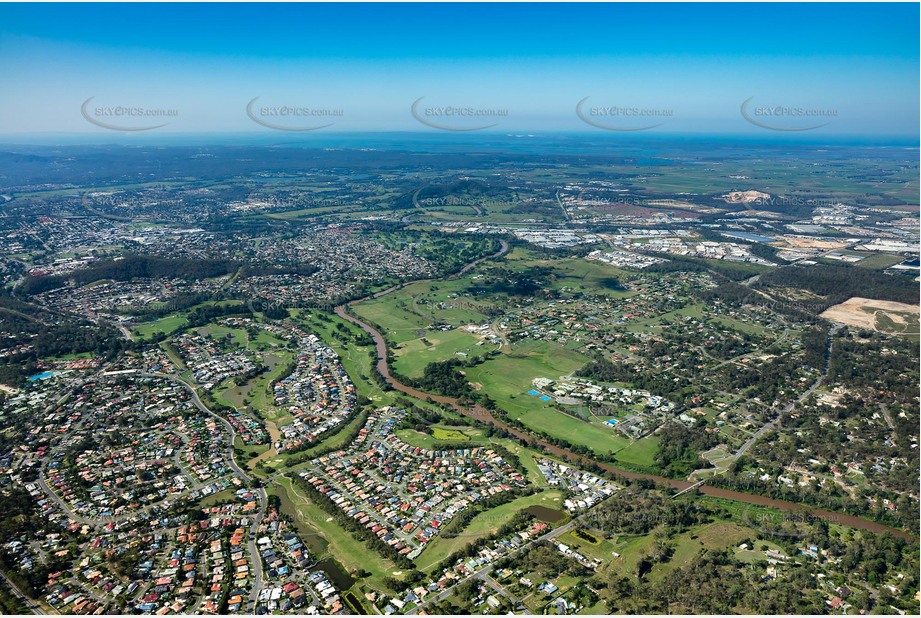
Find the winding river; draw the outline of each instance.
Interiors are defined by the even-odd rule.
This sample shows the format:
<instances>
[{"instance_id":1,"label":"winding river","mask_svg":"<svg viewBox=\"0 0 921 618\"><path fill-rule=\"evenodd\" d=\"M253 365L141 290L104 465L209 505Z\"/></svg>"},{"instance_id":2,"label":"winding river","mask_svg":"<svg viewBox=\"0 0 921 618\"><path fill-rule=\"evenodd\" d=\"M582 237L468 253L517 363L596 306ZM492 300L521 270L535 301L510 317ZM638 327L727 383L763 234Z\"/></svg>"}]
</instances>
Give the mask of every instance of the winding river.
<instances>
[{"instance_id":1,"label":"winding river","mask_svg":"<svg viewBox=\"0 0 921 618\"><path fill-rule=\"evenodd\" d=\"M339 317L361 328L373 338L377 354L376 371L396 390L421 400L430 399L435 402L450 406L461 414L495 426L539 449L559 457L583 464L593 463L610 472L631 480L643 479L681 491L689 489L694 484L690 482L656 475L623 470L609 464L589 459L535 437L496 418L486 409L478 405L469 407L460 405L458 399L425 392L404 384L391 375L387 361L387 344L382 334L375 328L349 313L349 307L373 298L377 298L411 284L429 282L433 279L422 279L391 287L364 298L337 306L334 311ZM888 533L909 540L918 540L913 534L860 517L728 489L710 486L703 484L695 488L703 494L719 498L796 513L795 519L801 521L807 519L822 520L876 533ZM509 246L503 239L499 252L472 262L449 278L454 279L464 275L483 261L500 257L508 251Z\"/></svg>"}]
</instances>

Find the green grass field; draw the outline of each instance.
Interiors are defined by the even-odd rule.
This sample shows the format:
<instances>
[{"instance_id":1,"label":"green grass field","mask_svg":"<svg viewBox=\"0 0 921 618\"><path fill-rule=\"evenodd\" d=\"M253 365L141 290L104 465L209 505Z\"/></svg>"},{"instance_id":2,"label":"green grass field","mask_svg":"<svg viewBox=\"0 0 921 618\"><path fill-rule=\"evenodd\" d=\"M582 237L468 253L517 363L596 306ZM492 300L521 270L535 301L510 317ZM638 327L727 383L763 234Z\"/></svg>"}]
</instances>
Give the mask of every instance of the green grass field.
<instances>
[{"instance_id":1,"label":"green grass field","mask_svg":"<svg viewBox=\"0 0 921 618\"><path fill-rule=\"evenodd\" d=\"M413 284L380 298L366 301L354 306L355 314L374 323L383 329L389 341L396 343L413 340L421 337L419 332L439 320L455 326L471 323L483 323L488 319L477 308L490 306L489 302L464 296L466 287L470 284L469 277L456 280Z\"/></svg>"},{"instance_id":2,"label":"green grass field","mask_svg":"<svg viewBox=\"0 0 921 618\"><path fill-rule=\"evenodd\" d=\"M486 442L487 440L482 430L470 428L457 429L453 428L449 429L433 426L431 435L411 429L398 430L396 434L401 440L410 445L429 449L433 449L438 443L453 442Z\"/></svg>"},{"instance_id":3,"label":"green grass field","mask_svg":"<svg viewBox=\"0 0 921 618\"><path fill-rule=\"evenodd\" d=\"M394 356L393 368L397 373L411 377L418 377L422 376L425 366L432 362L439 362L454 358L463 359L467 356L481 355L496 346L477 346L478 338L471 334L460 330L444 331L427 331L423 337L401 343L393 350Z\"/></svg>"},{"instance_id":4,"label":"green grass field","mask_svg":"<svg viewBox=\"0 0 921 618\"><path fill-rule=\"evenodd\" d=\"M232 503L236 501L236 488L232 487L230 488L219 491L204 498L199 503L200 508L207 508L226 503Z\"/></svg>"},{"instance_id":5,"label":"green grass field","mask_svg":"<svg viewBox=\"0 0 921 618\"><path fill-rule=\"evenodd\" d=\"M669 573L688 564L704 549L735 549L743 540L757 537L757 531L745 526L729 521L719 521L700 526L696 526L672 538L674 545L674 553L669 561L662 563L656 563L646 576L649 581L656 582L660 581ZM579 552L591 557L597 557L603 561L601 571L606 574L630 577L634 577L640 559L649 552L655 540L652 534L639 536L627 535L604 541L598 545L592 545L572 535L566 535L567 541L573 540L573 545L579 547ZM613 556L611 552L619 553L619 557Z\"/></svg>"},{"instance_id":6,"label":"green grass field","mask_svg":"<svg viewBox=\"0 0 921 618\"><path fill-rule=\"evenodd\" d=\"M917 314L906 312L890 312L876 314L875 328L880 331L890 334L896 334L917 341L919 337L919 326ZM895 315L899 322L897 323L890 315Z\"/></svg>"},{"instance_id":7,"label":"green grass field","mask_svg":"<svg viewBox=\"0 0 921 618\"><path fill-rule=\"evenodd\" d=\"M222 340L229 336L232 343L237 346L242 347L248 347L249 343L249 336L245 329L228 327L214 323L211 323L197 330L201 333L205 334L215 339Z\"/></svg>"},{"instance_id":8,"label":"green grass field","mask_svg":"<svg viewBox=\"0 0 921 618\"><path fill-rule=\"evenodd\" d=\"M902 256L880 253L865 258L856 264L857 267L878 270L882 270L902 262L906 259Z\"/></svg>"},{"instance_id":9,"label":"green grass field","mask_svg":"<svg viewBox=\"0 0 921 618\"><path fill-rule=\"evenodd\" d=\"M528 481L539 487L546 487L548 483L537 467L535 457L546 457L543 453L522 446L516 441L506 438L491 437L486 439L483 430L469 427L452 427L444 429L436 424L433 428L433 435L424 434L412 429L397 430L396 435L409 445L432 449L437 444L444 444L452 441L463 442L485 442L498 445L517 456L526 474Z\"/></svg>"},{"instance_id":10,"label":"green grass field","mask_svg":"<svg viewBox=\"0 0 921 618\"><path fill-rule=\"evenodd\" d=\"M648 576L651 582L659 581L670 572L689 564L700 551L704 549L714 550L736 548L743 540L751 538L757 534L751 529L733 522L717 522L694 528L673 538L676 545L672 558L667 563L655 566Z\"/></svg>"},{"instance_id":11,"label":"green grass field","mask_svg":"<svg viewBox=\"0 0 921 618\"><path fill-rule=\"evenodd\" d=\"M547 490L528 496L522 497L479 514L469 521L461 533L455 536L438 536L430 542L422 553L415 561L419 569L425 572L432 572L440 561L444 560L447 556L479 538L493 533L510 520L514 515L532 505L541 505L549 508L560 509L562 502L562 495L560 491L554 490Z\"/></svg>"},{"instance_id":12,"label":"green grass field","mask_svg":"<svg viewBox=\"0 0 921 618\"><path fill-rule=\"evenodd\" d=\"M571 288L586 292L608 296L612 298L624 298L632 296L633 292L609 289L604 282L613 278L628 278L630 275L624 271L603 263L577 258L569 258L560 260L546 261L534 261L535 265L551 267L555 273L550 286L554 289Z\"/></svg>"},{"instance_id":13,"label":"green grass field","mask_svg":"<svg viewBox=\"0 0 921 618\"><path fill-rule=\"evenodd\" d=\"M342 344L333 334L340 323L350 334L363 334L364 332L357 327L333 314L314 311L293 310L292 315L295 319L316 332L320 338L336 351L344 368L355 386L358 394L372 400L376 406L392 405L396 398L392 391L385 391L373 380L375 359L370 353L374 350L373 346L358 345L354 343ZM318 315L323 315L329 322L320 319Z\"/></svg>"},{"instance_id":14,"label":"green grass field","mask_svg":"<svg viewBox=\"0 0 921 618\"><path fill-rule=\"evenodd\" d=\"M257 412L261 414L266 412L269 408L271 395L268 386L272 381L283 378L288 364L294 357L291 351L279 349L280 350L262 355L262 360L269 370L239 387L232 378L227 380L214 390L213 395L217 402L236 408L249 405ZM278 415L268 415L269 420L279 420Z\"/></svg>"},{"instance_id":15,"label":"green grass field","mask_svg":"<svg viewBox=\"0 0 921 618\"><path fill-rule=\"evenodd\" d=\"M185 369L185 366L178 351L169 340L160 343L159 346L164 352L177 369L181 371Z\"/></svg>"},{"instance_id":16,"label":"green grass field","mask_svg":"<svg viewBox=\"0 0 921 618\"><path fill-rule=\"evenodd\" d=\"M557 541L568 545L578 552L591 559L600 559L603 563L612 560L612 552L616 550L613 541L604 538L604 536L597 532L588 531L588 533L598 539L598 543L591 543L577 536L572 530L558 537Z\"/></svg>"},{"instance_id":17,"label":"green grass field","mask_svg":"<svg viewBox=\"0 0 921 618\"><path fill-rule=\"evenodd\" d=\"M82 353L74 353L62 355L57 356L47 357L47 360L58 361L72 361L80 359L86 359L93 358L94 354L91 352L84 352Z\"/></svg>"},{"instance_id":18,"label":"green grass field","mask_svg":"<svg viewBox=\"0 0 921 618\"><path fill-rule=\"evenodd\" d=\"M184 311L174 313L158 319L147 322L140 323L132 329L135 335L144 339L150 339L154 333L162 332L168 335L176 332L185 328L188 323L186 314L197 308L211 306L220 306L237 305L243 302L239 300L229 300L225 301L209 301L198 304Z\"/></svg>"},{"instance_id":19,"label":"green grass field","mask_svg":"<svg viewBox=\"0 0 921 618\"><path fill-rule=\"evenodd\" d=\"M173 314L154 321L140 324L133 328L134 334L143 339L150 339L156 332L162 332L168 335L180 330L188 324L186 317L180 314Z\"/></svg>"},{"instance_id":20,"label":"green grass field","mask_svg":"<svg viewBox=\"0 0 921 618\"><path fill-rule=\"evenodd\" d=\"M729 317L718 316L712 320L732 330L744 333L756 335L763 335L767 332L765 328L752 322L747 322Z\"/></svg>"},{"instance_id":21,"label":"green grass field","mask_svg":"<svg viewBox=\"0 0 921 618\"><path fill-rule=\"evenodd\" d=\"M674 322L676 318L686 317L691 317L698 320L702 320L704 308L702 304L690 304L679 309L650 318L631 320L627 328L630 332L643 332L648 330L652 326L657 326L661 324L663 320L670 320Z\"/></svg>"},{"instance_id":22,"label":"green grass field","mask_svg":"<svg viewBox=\"0 0 921 618\"><path fill-rule=\"evenodd\" d=\"M572 372L589 361L586 357L572 350L568 350L554 343L535 341L525 341L515 344L511 355L502 354L475 367L465 369L468 380L482 387L508 413L533 429L566 439L572 443L587 446L600 453L612 452L626 447L630 441L608 428L571 417L555 409L552 402L545 402L526 393L532 388L532 380L538 377L557 378Z\"/></svg>"},{"instance_id":23,"label":"green grass field","mask_svg":"<svg viewBox=\"0 0 921 618\"><path fill-rule=\"evenodd\" d=\"M472 429L464 429L448 428L440 426L432 426L432 433L435 440L448 440L463 441L477 439L483 435L482 430Z\"/></svg>"},{"instance_id":24,"label":"green grass field","mask_svg":"<svg viewBox=\"0 0 921 618\"><path fill-rule=\"evenodd\" d=\"M658 436L654 435L650 435L629 445L615 454L617 459L628 464L633 464L644 467L655 467L655 456L660 440Z\"/></svg>"},{"instance_id":25,"label":"green grass field","mask_svg":"<svg viewBox=\"0 0 921 618\"><path fill-rule=\"evenodd\" d=\"M294 518L296 529L307 547L318 548L326 545L328 554L334 557L348 572L354 572L360 569L370 572L369 583L379 589L388 589L383 580L387 577L399 577L400 571L393 563L376 553L367 549L363 543L357 540L347 531L342 528L324 511L296 489L289 478L279 476L270 492L280 497L282 512ZM316 539L311 540L310 536L323 538L319 545ZM318 557L322 558L324 554L320 553Z\"/></svg>"},{"instance_id":26,"label":"green grass field","mask_svg":"<svg viewBox=\"0 0 921 618\"><path fill-rule=\"evenodd\" d=\"M306 467L307 463L290 464L290 460L294 458L298 459L308 458L319 452L344 448L348 442L347 437L349 436L367 421L367 413L359 413L352 421L341 427L337 431L306 451L297 453L280 453L266 460L264 464L278 470L285 469L293 471Z\"/></svg>"}]
</instances>

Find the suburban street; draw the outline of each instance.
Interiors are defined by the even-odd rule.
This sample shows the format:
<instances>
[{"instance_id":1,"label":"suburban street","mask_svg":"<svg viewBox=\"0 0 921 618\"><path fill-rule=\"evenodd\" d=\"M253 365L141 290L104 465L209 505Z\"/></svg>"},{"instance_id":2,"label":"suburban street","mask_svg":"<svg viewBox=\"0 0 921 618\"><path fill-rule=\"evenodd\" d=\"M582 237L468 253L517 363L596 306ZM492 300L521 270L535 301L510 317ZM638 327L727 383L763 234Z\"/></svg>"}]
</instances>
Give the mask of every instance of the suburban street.
<instances>
[{"instance_id":1,"label":"suburban street","mask_svg":"<svg viewBox=\"0 0 921 618\"><path fill-rule=\"evenodd\" d=\"M406 614L416 614L430 604L439 602L447 598L453 594L454 589L463 583L473 578L485 579L495 566L491 564L482 568L458 581L450 587L446 588L433 597L427 599L411 610ZM568 523L537 538L508 553L505 557L511 557L517 555L541 542L550 540L573 529L578 523L578 517Z\"/></svg>"},{"instance_id":2,"label":"suburban street","mask_svg":"<svg viewBox=\"0 0 921 618\"><path fill-rule=\"evenodd\" d=\"M252 479L236 462L234 458L234 441L236 437L236 433L233 427L227 420L211 411L201 400L194 388L182 379L174 375L156 372L157 373L140 373L145 377L157 377L167 379L181 385L190 393L193 403L203 412L214 418L224 427L227 432L227 446L228 464L235 473L248 485L252 483Z\"/></svg>"},{"instance_id":3,"label":"suburban street","mask_svg":"<svg viewBox=\"0 0 921 618\"><path fill-rule=\"evenodd\" d=\"M788 413L814 393L817 388L822 384L827 375L828 369L828 364L834 335L842 326L837 324L830 328L827 339L825 358L822 370L819 376L809 388L805 391L795 400L785 406L782 413L778 415L775 419L767 423L757 430L729 459L735 460L744 455L751 447L756 442L762 437L776 428L776 424L783 415Z\"/></svg>"}]
</instances>

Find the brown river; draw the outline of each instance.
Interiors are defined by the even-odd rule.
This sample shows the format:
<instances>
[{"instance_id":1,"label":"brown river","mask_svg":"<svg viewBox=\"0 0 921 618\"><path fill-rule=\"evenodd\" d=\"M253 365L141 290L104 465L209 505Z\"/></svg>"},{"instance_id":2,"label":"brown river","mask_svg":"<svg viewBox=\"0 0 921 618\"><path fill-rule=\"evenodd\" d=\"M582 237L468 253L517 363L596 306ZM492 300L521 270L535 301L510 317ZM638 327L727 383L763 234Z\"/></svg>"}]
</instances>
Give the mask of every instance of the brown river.
<instances>
[{"instance_id":1,"label":"brown river","mask_svg":"<svg viewBox=\"0 0 921 618\"><path fill-rule=\"evenodd\" d=\"M575 462L593 463L610 472L631 480L643 479L681 491L688 489L694 484L687 481L672 479L656 475L623 470L606 463L591 460L532 436L494 417L488 410L477 405L471 407L461 406L455 398L424 392L404 384L392 377L387 362L387 344L381 332L348 312L350 306L371 298L376 298L419 280L384 290L364 299L359 299L336 307L335 312L339 317L360 327L374 339L377 355L376 369L394 389L419 399L430 399L435 402L448 405L461 414L491 424L528 443L560 458L568 458ZM728 489L702 484L695 489L703 494L719 498L801 514L805 517L823 520L876 533L888 532L908 540L917 540L912 534L860 517ZM473 262L451 278L459 277L484 260L500 256L508 250L508 245L502 240L502 249L496 254Z\"/></svg>"}]
</instances>

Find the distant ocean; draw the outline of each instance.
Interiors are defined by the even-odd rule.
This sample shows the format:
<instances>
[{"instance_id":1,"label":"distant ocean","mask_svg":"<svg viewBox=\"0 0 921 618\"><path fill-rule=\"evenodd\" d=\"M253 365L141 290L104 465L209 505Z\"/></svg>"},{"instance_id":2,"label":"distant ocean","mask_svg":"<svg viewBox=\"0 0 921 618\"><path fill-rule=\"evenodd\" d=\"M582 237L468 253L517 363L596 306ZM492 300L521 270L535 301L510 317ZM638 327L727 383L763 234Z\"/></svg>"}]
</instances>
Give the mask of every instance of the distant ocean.
<instances>
[{"instance_id":1,"label":"distant ocean","mask_svg":"<svg viewBox=\"0 0 921 618\"><path fill-rule=\"evenodd\" d=\"M234 134L168 134L164 133L122 134L117 133L0 135L0 147L29 145L36 146L118 145L123 146L264 146L281 147L395 150L414 152L496 152L534 154L607 154L614 151L621 155L680 157L697 152L711 155L732 152L736 154L757 149L760 153L795 154L801 155L810 151L827 154L823 149L859 148L917 150L919 145L918 138L815 135L714 135L650 133L625 135L620 133L598 131L577 133L513 133L505 132L451 133L434 131L424 132L360 132L338 133L317 131L309 134L256 133Z\"/></svg>"}]
</instances>

